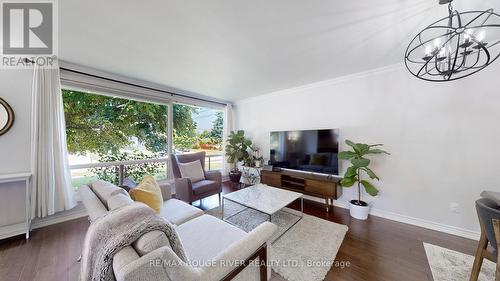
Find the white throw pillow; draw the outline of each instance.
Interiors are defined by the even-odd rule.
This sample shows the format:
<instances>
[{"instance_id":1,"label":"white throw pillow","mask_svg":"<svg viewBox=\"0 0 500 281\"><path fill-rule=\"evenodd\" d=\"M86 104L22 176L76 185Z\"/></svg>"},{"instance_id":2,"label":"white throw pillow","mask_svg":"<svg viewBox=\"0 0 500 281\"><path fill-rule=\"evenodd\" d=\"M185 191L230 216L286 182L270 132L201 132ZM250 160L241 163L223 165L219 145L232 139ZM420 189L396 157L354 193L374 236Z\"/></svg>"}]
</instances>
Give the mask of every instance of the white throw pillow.
<instances>
[{"instance_id":1,"label":"white throw pillow","mask_svg":"<svg viewBox=\"0 0 500 281\"><path fill-rule=\"evenodd\" d=\"M178 163L178 166L182 177L185 178L189 178L193 184L194 183L203 180L205 180L204 172L203 171L200 160L196 160L196 161L185 163Z\"/></svg>"},{"instance_id":2,"label":"white throw pillow","mask_svg":"<svg viewBox=\"0 0 500 281\"><path fill-rule=\"evenodd\" d=\"M105 206L108 207L107 202L107 200L111 197L116 194L122 193L123 194L128 195L126 191L124 189L117 186L111 183L101 180L95 180L97 181L93 182L91 187L93 191L98 197Z\"/></svg>"}]
</instances>

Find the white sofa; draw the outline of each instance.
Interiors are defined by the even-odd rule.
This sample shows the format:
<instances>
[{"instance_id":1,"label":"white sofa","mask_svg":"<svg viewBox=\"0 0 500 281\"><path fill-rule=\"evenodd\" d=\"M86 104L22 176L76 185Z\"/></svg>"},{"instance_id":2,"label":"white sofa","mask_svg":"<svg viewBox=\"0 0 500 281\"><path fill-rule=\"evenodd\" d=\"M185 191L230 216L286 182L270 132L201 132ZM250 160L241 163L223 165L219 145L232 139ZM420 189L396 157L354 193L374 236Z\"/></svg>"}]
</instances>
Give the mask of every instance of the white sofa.
<instances>
[{"instance_id":1,"label":"white sofa","mask_svg":"<svg viewBox=\"0 0 500 281\"><path fill-rule=\"evenodd\" d=\"M179 280L185 281L190 280L260 280L270 277L270 267L260 266L242 266L243 261L264 259L267 255L267 243L276 230L276 226L267 221L248 233L228 223L209 215L205 215L203 211L184 202L170 197L169 187L162 187L162 194L165 200L159 215L174 224L189 260L189 264L182 262L171 249L167 237L161 231L152 231L143 235L131 245L124 248L116 253L113 259L113 270L116 280L120 281ZM79 188L79 194L88 212L91 222L111 210L132 202L127 193L122 189L106 182L99 181L90 186L84 185Z\"/></svg>"}]
</instances>

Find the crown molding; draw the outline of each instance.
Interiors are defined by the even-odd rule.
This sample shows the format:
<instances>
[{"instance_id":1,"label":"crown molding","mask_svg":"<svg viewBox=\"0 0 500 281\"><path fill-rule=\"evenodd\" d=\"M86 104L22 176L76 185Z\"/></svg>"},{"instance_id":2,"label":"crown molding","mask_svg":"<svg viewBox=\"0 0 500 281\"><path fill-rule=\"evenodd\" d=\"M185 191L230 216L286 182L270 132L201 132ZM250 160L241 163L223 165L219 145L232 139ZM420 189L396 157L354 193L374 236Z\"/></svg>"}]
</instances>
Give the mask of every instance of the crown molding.
<instances>
[{"instance_id":1,"label":"crown molding","mask_svg":"<svg viewBox=\"0 0 500 281\"><path fill-rule=\"evenodd\" d=\"M404 69L404 63L399 63L390 65L369 70L329 79L311 83L291 88L276 91L265 94L234 101L234 103L236 106L254 102L267 99L273 97L293 94L312 89L324 87L342 83L353 80L365 78L371 76L389 72Z\"/></svg>"}]
</instances>

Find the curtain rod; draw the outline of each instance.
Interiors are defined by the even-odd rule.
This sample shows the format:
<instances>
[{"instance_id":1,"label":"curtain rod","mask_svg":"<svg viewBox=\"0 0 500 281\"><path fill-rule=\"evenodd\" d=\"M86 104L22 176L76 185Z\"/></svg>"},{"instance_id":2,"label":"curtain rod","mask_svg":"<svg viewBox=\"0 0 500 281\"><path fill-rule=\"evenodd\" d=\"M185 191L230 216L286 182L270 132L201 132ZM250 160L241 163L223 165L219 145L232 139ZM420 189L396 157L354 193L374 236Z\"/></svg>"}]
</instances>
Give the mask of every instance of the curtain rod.
<instances>
[{"instance_id":1,"label":"curtain rod","mask_svg":"<svg viewBox=\"0 0 500 281\"><path fill-rule=\"evenodd\" d=\"M92 77L102 79L109 81L123 84L136 87L142 88L144 89L156 91L168 94L172 96L177 96L185 98L197 100L216 104L227 106L227 103L218 102L210 100L197 97L194 97L182 94L172 92L164 90L146 86L136 84L119 80L105 77L88 73L83 72L63 67L60 67L60 70L63 70L75 73Z\"/></svg>"}]
</instances>

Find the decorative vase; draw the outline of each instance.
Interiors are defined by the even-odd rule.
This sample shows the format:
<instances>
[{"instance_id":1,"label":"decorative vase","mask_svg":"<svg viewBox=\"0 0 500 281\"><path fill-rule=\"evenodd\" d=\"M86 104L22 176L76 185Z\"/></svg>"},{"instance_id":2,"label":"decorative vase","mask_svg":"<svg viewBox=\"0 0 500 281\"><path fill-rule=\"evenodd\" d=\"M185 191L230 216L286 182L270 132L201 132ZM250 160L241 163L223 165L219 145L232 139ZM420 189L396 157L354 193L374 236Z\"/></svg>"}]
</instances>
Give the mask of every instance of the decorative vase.
<instances>
[{"instance_id":1,"label":"decorative vase","mask_svg":"<svg viewBox=\"0 0 500 281\"><path fill-rule=\"evenodd\" d=\"M368 213L369 215L370 208L369 204L363 201L359 201L359 203L358 204L358 200L351 200L350 203L350 213L351 217L361 220L366 220L368 217Z\"/></svg>"},{"instance_id":2,"label":"decorative vase","mask_svg":"<svg viewBox=\"0 0 500 281\"><path fill-rule=\"evenodd\" d=\"M242 172L238 170L234 170L236 171L230 171L229 176L231 182L235 183L239 183L242 175Z\"/></svg>"},{"instance_id":3,"label":"decorative vase","mask_svg":"<svg viewBox=\"0 0 500 281\"><path fill-rule=\"evenodd\" d=\"M255 164L255 167L261 167L261 161L260 160L256 160L254 164Z\"/></svg>"}]
</instances>

